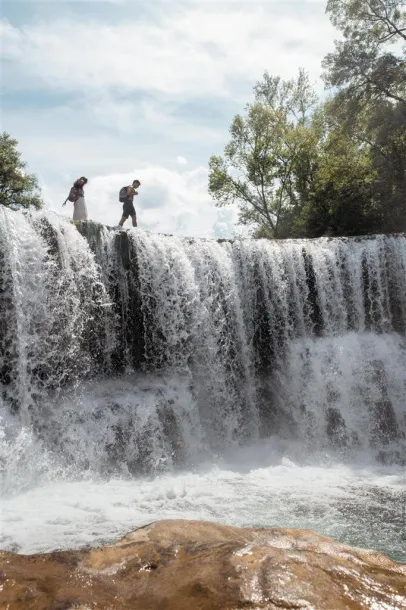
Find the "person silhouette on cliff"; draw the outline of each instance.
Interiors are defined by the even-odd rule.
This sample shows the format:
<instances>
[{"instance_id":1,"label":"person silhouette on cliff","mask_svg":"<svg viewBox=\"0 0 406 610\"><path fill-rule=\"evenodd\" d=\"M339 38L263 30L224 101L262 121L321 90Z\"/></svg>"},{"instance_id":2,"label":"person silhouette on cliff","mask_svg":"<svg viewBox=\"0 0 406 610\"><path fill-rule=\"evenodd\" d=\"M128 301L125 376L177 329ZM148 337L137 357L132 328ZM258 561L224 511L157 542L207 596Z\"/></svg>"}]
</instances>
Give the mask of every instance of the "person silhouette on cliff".
<instances>
[{"instance_id":1,"label":"person silhouette on cliff","mask_svg":"<svg viewBox=\"0 0 406 610\"><path fill-rule=\"evenodd\" d=\"M133 203L134 196L137 196L138 194L137 190L141 185L140 181L136 179L130 186L125 186L120 189L119 197L119 201L123 203L123 211L121 219L118 226L122 227L125 221L131 216L132 220L132 226L137 228L137 221L135 209Z\"/></svg>"},{"instance_id":2,"label":"person silhouette on cliff","mask_svg":"<svg viewBox=\"0 0 406 610\"><path fill-rule=\"evenodd\" d=\"M86 177L82 176L74 182L74 183L66 200L62 205L65 206L67 201L71 201L74 205L73 218L74 221L88 220L88 215L84 195L84 186L87 184L88 180Z\"/></svg>"}]
</instances>

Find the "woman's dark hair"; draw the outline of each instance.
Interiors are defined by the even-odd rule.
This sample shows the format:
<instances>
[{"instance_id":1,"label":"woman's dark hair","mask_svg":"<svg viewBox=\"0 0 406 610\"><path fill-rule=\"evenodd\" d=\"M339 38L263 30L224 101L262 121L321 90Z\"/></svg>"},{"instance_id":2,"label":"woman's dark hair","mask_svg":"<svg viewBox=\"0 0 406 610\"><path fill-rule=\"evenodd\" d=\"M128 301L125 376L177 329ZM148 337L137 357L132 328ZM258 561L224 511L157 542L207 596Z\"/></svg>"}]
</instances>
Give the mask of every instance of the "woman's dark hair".
<instances>
[{"instance_id":1,"label":"woman's dark hair","mask_svg":"<svg viewBox=\"0 0 406 610\"><path fill-rule=\"evenodd\" d=\"M85 177L83 176L79 178L74 182L74 186L77 186L80 180L83 180L85 186L86 183L87 185L88 179Z\"/></svg>"}]
</instances>

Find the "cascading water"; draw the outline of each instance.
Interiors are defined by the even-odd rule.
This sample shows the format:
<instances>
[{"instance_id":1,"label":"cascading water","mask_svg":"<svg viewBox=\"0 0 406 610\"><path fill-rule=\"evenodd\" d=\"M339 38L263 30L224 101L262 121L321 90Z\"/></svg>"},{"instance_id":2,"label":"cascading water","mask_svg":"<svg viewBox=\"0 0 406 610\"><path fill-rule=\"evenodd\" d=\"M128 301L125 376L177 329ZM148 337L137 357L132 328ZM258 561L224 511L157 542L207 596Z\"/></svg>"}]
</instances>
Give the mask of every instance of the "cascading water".
<instances>
[{"instance_id":1,"label":"cascading water","mask_svg":"<svg viewBox=\"0 0 406 610\"><path fill-rule=\"evenodd\" d=\"M93 223L82 223L77 229L64 217L49 211L23 213L0 208L0 432L4 529L2 547L29 551L102 542L154 518L176 516L212 518L235 524L309 526L353 543L372 545L405 559L403 548L406 446L406 238L402 235L359 239L328 239L273 242L258 240L214 241L152 235L139 230L117 232ZM387 514L385 525L379 521L383 505Z\"/></svg>"}]
</instances>

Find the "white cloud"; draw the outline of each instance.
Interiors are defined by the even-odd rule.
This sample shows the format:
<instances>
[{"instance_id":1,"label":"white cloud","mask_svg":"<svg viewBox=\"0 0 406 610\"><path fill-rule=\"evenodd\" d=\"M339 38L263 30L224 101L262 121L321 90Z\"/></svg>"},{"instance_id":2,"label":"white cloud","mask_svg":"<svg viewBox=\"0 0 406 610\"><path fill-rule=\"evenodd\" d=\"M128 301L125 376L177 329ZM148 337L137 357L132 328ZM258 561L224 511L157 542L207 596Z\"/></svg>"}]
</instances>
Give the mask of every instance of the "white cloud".
<instances>
[{"instance_id":1,"label":"white cloud","mask_svg":"<svg viewBox=\"0 0 406 610\"><path fill-rule=\"evenodd\" d=\"M140 100L117 100L108 92L101 95L93 95L87 102L84 107L85 112L89 114L89 122L96 120L98 124L107 127L113 128L130 137L134 137L134 142L138 141L140 133L147 133L149 138L158 136L162 139L169 136L172 140L197 142L203 140L210 140L214 142L219 140L219 133L212 128L199 124L195 117L185 119L174 114L176 105L160 102L156 99Z\"/></svg>"},{"instance_id":2,"label":"white cloud","mask_svg":"<svg viewBox=\"0 0 406 610\"><path fill-rule=\"evenodd\" d=\"M161 167L148 166L143 168L137 168L130 173L98 176L90 179L86 189L86 199L89 218L112 226L117 225L121 217L122 205L118 200L118 194L121 187L131 183L136 177L142 181L138 197L133 201L137 211L138 223L141 228L155 232L196 237L230 237L235 229L236 208L217 209L207 192L208 173L206 168L202 167L180 173ZM72 207L60 207L66 196L48 186L45 191L47 206L68 215L72 213ZM131 227L129 220L125 226Z\"/></svg>"},{"instance_id":3,"label":"white cloud","mask_svg":"<svg viewBox=\"0 0 406 610\"><path fill-rule=\"evenodd\" d=\"M314 81L319 77L321 59L333 46L334 31L324 13L325 3L253 0L249 2L200 0L174 0L148 4L149 11L136 11L133 2L125 3L113 22L99 19L96 6L94 16L75 18L70 8L66 15L63 0L57 9L18 27L0 20L1 54L3 60L2 89L17 98L21 92L26 100L39 95L42 101L33 109L26 105L2 110L2 126L20 140L20 148L32 171L39 173L47 202L59 210L73 180L83 173L89 177L87 196L90 218L112 225L117 224L121 211L117 193L122 185L137 177L143 182L137 204L140 226L154 231L203 236L229 236L234 228L236 209L216 209L207 192L207 170L202 167L212 153L221 153L228 136L227 129L238 107L242 111L252 92L252 87L265 71L291 79L302 65Z\"/></svg>"},{"instance_id":4,"label":"white cloud","mask_svg":"<svg viewBox=\"0 0 406 610\"><path fill-rule=\"evenodd\" d=\"M73 107L64 106L41 109L7 110L4 128L19 140L24 159L28 162L32 171L38 171L45 175L51 172L79 172L98 173L122 171L142 163L175 165L177 153L180 146L185 150L195 150L194 161L188 157L188 164L205 163L210 155L222 149L227 137L227 122L223 130L203 126L193 122L193 116L183 122L181 117L168 116L165 127L145 118L142 106L134 105L131 109L131 118L127 117L126 110L120 113L120 106L105 98L100 106L95 104L93 108L77 104Z\"/></svg>"},{"instance_id":5,"label":"white cloud","mask_svg":"<svg viewBox=\"0 0 406 610\"><path fill-rule=\"evenodd\" d=\"M220 96L232 96L234 80L256 81L265 69L290 77L296 74L299 66L304 65L315 79L320 73L320 58L332 47L332 28L323 12L323 8L306 11L296 15L290 3L282 13L276 4L265 1L237 5L202 3L175 3L158 13L156 21L124 19L119 25L105 25L92 21L56 20L50 23L33 23L18 29L3 21L2 28L2 53L8 59L19 61L26 77L33 83L41 81L53 89L78 90L84 92L111 87L117 92L140 91L153 91L175 96L198 97L203 95ZM24 84L16 78L12 86L19 87Z\"/></svg>"}]
</instances>

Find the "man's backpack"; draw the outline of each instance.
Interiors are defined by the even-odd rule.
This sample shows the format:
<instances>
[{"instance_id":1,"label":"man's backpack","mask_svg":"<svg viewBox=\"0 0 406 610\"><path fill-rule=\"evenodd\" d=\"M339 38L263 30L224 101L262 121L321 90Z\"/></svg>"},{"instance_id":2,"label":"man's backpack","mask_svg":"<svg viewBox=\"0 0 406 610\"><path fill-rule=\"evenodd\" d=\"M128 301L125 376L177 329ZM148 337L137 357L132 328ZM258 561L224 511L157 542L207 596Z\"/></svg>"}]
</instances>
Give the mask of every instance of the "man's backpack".
<instances>
[{"instance_id":1,"label":"man's backpack","mask_svg":"<svg viewBox=\"0 0 406 610\"><path fill-rule=\"evenodd\" d=\"M124 186L120 189L119 194L119 201L123 203L127 200L128 196L127 197L127 192L128 186Z\"/></svg>"},{"instance_id":2,"label":"man's backpack","mask_svg":"<svg viewBox=\"0 0 406 610\"><path fill-rule=\"evenodd\" d=\"M78 196L77 189L73 186L70 190L68 197L68 200L72 202L75 202L78 198Z\"/></svg>"}]
</instances>

